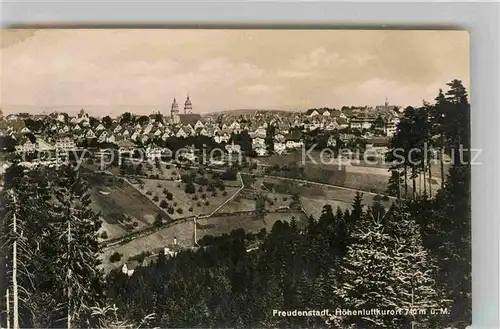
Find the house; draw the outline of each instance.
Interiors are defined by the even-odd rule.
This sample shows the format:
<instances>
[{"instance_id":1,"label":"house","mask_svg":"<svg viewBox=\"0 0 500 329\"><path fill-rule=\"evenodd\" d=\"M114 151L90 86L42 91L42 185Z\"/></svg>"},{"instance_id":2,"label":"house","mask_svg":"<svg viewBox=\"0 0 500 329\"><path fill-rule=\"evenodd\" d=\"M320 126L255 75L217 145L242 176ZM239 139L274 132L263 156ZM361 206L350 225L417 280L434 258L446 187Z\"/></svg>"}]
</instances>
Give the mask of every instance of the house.
<instances>
[{"instance_id":1,"label":"house","mask_svg":"<svg viewBox=\"0 0 500 329\"><path fill-rule=\"evenodd\" d=\"M286 136L285 141L285 145L287 149L293 149L300 148L303 146L302 137L301 133L296 131L293 132Z\"/></svg>"},{"instance_id":2,"label":"house","mask_svg":"<svg viewBox=\"0 0 500 329\"><path fill-rule=\"evenodd\" d=\"M122 266L122 273L127 274L129 277L132 276L135 270L139 265L139 262L135 260L134 261L130 261L126 263Z\"/></svg>"},{"instance_id":3,"label":"house","mask_svg":"<svg viewBox=\"0 0 500 329\"><path fill-rule=\"evenodd\" d=\"M263 147L259 147L255 149L255 151L258 157L259 156L266 156L268 154L266 149Z\"/></svg>"},{"instance_id":4,"label":"house","mask_svg":"<svg viewBox=\"0 0 500 329\"><path fill-rule=\"evenodd\" d=\"M194 128L197 129L203 129L204 127L204 125L202 121L200 120L199 120L195 123Z\"/></svg>"},{"instance_id":5,"label":"house","mask_svg":"<svg viewBox=\"0 0 500 329\"><path fill-rule=\"evenodd\" d=\"M146 150L146 155L147 159L152 160L157 159L161 159L162 154L162 150L161 148L151 147L147 147Z\"/></svg>"},{"instance_id":6,"label":"house","mask_svg":"<svg viewBox=\"0 0 500 329\"><path fill-rule=\"evenodd\" d=\"M119 154L131 154L134 152L135 148L135 144L133 143L129 140L123 139L125 140L122 140L117 143Z\"/></svg>"},{"instance_id":7,"label":"house","mask_svg":"<svg viewBox=\"0 0 500 329\"><path fill-rule=\"evenodd\" d=\"M226 151L228 151L230 153L240 153L241 151L241 146L239 144L235 144L233 143L225 146Z\"/></svg>"},{"instance_id":8,"label":"house","mask_svg":"<svg viewBox=\"0 0 500 329\"><path fill-rule=\"evenodd\" d=\"M55 146L56 150L67 151L73 151L76 149L76 145L75 141L71 138L67 136L67 137L58 138L55 143Z\"/></svg>"},{"instance_id":9,"label":"house","mask_svg":"<svg viewBox=\"0 0 500 329\"><path fill-rule=\"evenodd\" d=\"M18 145L15 146L16 152L20 153L35 152L37 148L37 144L36 140L32 140L24 136L19 140Z\"/></svg>"},{"instance_id":10,"label":"house","mask_svg":"<svg viewBox=\"0 0 500 329\"><path fill-rule=\"evenodd\" d=\"M262 148L265 147L265 139L261 137L257 137L252 140L252 145L254 149L258 148Z\"/></svg>"},{"instance_id":11,"label":"house","mask_svg":"<svg viewBox=\"0 0 500 329\"><path fill-rule=\"evenodd\" d=\"M274 152L278 154L283 154L285 152L286 148L286 144L282 142L274 142Z\"/></svg>"},{"instance_id":12,"label":"house","mask_svg":"<svg viewBox=\"0 0 500 329\"><path fill-rule=\"evenodd\" d=\"M390 139L391 138L383 136L385 137L372 137L368 139L367 138L366 149L367 151L374 152L380 155L384 155L388 151L390 143Z\"/></svg>"}]
</instances>

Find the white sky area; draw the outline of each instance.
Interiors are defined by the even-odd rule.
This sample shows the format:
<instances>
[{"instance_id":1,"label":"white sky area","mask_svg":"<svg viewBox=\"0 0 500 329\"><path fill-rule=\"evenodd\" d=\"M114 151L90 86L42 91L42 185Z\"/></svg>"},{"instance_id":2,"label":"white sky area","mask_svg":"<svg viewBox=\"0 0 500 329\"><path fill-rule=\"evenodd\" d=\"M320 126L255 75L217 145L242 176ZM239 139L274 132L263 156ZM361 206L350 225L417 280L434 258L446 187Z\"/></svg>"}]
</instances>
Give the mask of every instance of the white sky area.
<instances>
[{"instance_id":1,"label":"white sky area","mask_svg":"<svg viewBox=\"0 0 500 329\"><path fill-rule=\"evenodd\" d=\"M43 30L2 30L0 102L4 113L23 111L37 113L59 110L74 114L82 107L93 115L118 115L126 110L148 115L154 110L168 114L174 95L182 109L187 93L192 98L194 112L201 113L234 109L277 109L302 110L315 107L340 107L344 105L382 105L387 97L391 104L420 106L423 100L432 101L440 88L446 89L445 83L453 79L461 79L469 89L469 34L463 31L287 30L179 30L47 29Z\"/></svg>"}]
</instances>

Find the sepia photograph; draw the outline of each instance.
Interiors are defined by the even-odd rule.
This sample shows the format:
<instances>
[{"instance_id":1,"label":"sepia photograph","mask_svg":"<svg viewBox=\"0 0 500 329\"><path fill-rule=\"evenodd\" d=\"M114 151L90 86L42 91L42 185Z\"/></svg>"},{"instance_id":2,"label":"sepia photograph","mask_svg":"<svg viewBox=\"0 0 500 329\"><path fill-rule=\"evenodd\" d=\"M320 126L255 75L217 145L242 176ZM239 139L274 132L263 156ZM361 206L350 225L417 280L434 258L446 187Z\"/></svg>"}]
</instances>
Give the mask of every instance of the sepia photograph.
<instances>
[{"instance_id":1,"label":"sepia photograph","mask_svg":"<svg viewBox=\"0 0 500 329\"><path fill-rule=\"evenodd\" d=\"M0 329L39 328L129 328L295 328L366 329L466 329L472 325L471 270L471 166L480 166L480 150L470 149L470 35L463 30L246 29L43 29L5 29L1 30L0 147Z\"/></svg>"}]
</instances>

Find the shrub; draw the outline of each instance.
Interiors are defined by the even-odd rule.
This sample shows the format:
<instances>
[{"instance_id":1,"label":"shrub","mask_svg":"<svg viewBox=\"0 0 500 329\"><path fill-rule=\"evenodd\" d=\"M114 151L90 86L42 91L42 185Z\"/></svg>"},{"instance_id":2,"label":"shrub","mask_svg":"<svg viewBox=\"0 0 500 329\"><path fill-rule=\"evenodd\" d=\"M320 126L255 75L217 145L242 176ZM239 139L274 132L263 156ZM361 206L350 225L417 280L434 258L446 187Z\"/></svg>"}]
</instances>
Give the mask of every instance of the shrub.
<instances>
[{"instance_id":1,"label":"shrub","mask_svg":"<svg viewBox=\"0 0 500 329\"><path fill-rule=\"evenodd\" d=\"M201 196L202 199L206 199L206 197L207 197L205 193L204 192Z\"/></svg>"},{"instance_id":2,"label":"shrub","mask_svg":"<svg viewBox=\"0 0 500 329\"><path fill-rule=\"evenodd\" d=\"M169 214L173 214L174 212L174 208L170 206L167 211Z\"/></svg>"},{"instance_id":3,"label":"shrub","mask_svg":"<svg viewBox=\"0 0 500 329\"><path fill-rule=\"evenodd\" d=\"M198 201L196 205L199 207L201 207L201 202Z\"/></svg>"},{"instance_id":4,"label":"shrub","mask_svg":"<svg viewBox=\"0 0 500 329\"><path fill-rule=\"evenodd\" d=\"M168 191L165 187L162 192L162 193L166 195L168 192Z\"/></svg>"},{"instance_id":5,"label":"shrub","mask_svg":"<svg viewBox=\"0 0 500 329\"><path fill-rule=\"evenodd\" d=\"M159 182L157 185L157 188L162 188L162 186Z\"/></svg>"},{"instance_id":6,"label":"shrub","mask_svg":"<svg viewBox=\"0 0 500 329\"><path fill-rule=\"evenodd\" d=\"M193 211L193 207L191 207L187 210L191 212Z\"/></svg>"},{"instance_id":7,"label":"shrub","mask_svg":"<svg viewBox=\"0 0 500 329\"><path fill-rule=\"evenodd\" d=\"M194 194L196 191L195 187L192 183L189 183L186 185L185 192L189 194Z\"/></svg>"},{"instance_id":8,"label":"shrub","mask_svg":"<svg viewBox=\"0 0 500 329\"><path fill-rule=\"evenodd\" d=\"M132 227L138 227L138 222L134 221L132 225L134 226Z\"/></svg>"},{"instance_id":9,"label":"shrub","mask_svg":"<svg viewBox=\"0 0 500 329\"><path fill-rule=\"evenodd\" d=\"M182 214L183 213L183 209L181 208L177 208L176 212L177 210L177 213Z\"/></svg>"},{"instance_id":10,"label":"shrub","mask_svg":"<svg viewBox=\"0 0 500 329\"><path fill-rule=\"evenodd\" d=\"M162 215L158 213L155 217L154 225L160 226L162 224L163 220Z\"/></svg>"},{"instance_id":11,"label":"shrub","mask_svg":"<svg viewBox=\"0 0 500 329\"><path fill-rule=\"evenodd\" d=\"M152 195L152 192L151 191L147 191L146 194L148 195Z\"/></svg>"},{"instance_id":12,"label":"shrub","mask_svg":"<svg viewBox=\"0 0 500 329\"><path fill-rule=\"evenodd\" d=\"M283 197L283 201L287 201L287 197Z\"/></svg>"},{"instance_id":13,"label":"shrub","mask_svg":"<svg viewBox=\"0 0 500 329\"><path fill-rule=\"evenodd\" d=\"M210 204L208 200L206 200L205 203L206 207L207 206Z\"/></svg>"},{"instance_id":14,"label":"shrub","mask_svg":"<svg viewBox=\"0 0 500 329\"><path fill-rule=\"evenodd\" d=\"M211 194L213 197L217 197L218 193L217 195L217 192L213 191L215 192L211 192L213 193Z\"/></svg>"},{"instance_id":15,"label":"shrub","mask_svg":"<svg viewBox=\"0 0 500 329\"><path fill-rule=\"evenodd\" d=\"M156 194L152 199L154 200L152 201L158 202L159 200L159 198Z\"/></svg>"},{"instance_id":16,"label":"shrub","mask_svg":"<svg viewBox=\"0 0 500 329\"><path fill-rule=\"evenodd\" d=\"M107 239L108 237L108 235L106 231L103 231L100 236L101 236L102 239Z\"/></svg>"},{"instance_id":17,"label":"shrub","mask_svg":"<svg viewBox=\"0 0 500 329\"><path fill-rule=\"evenodd\" d=\"M142 191L144 188L144 184L140 184L139 187Z\"/></svg>"},{"instance_id":18,"label":"shrub","mask_svg":"<svg viewBox=\"0 0 500 329\"><path fill-rule=\"evenodd\" d=\"M111 263L114 263L120 261L122 256L121 254L115 251L110 257L109 259Z\"/></svg>"},{"instance_id":19,"label":"shrub","mask_svg":"<svg viewBox=\"0 0 500 329\"><path fill-rule=\"evenodd\" d=\"M193 201L197 201L198 200L198 196L196 195L195 194L192 198Z\"/></svg>"},{"instance_id":20,"label":"shrub","mask_svg":"<svg viewBox=\"0 0 500 329\"><path fill-rule=\"evenodd\" d=\"M160 207L165 209L166 208L168 207L168 204L166 200L162 200L160 203Z\"/></svg>"},{"instance_id":21,"label":"shrub","mask_svg":"<svg viewBox=\"0 0 500 329\"><path fill-rule=\"evenodd\" d=\"M172 200L173 198L173 194L171 192L167 192L166 194L166 198L169 200Z\"/></svg>"},{"instance_id":22,"label":"shrub","mask_svg":"<svg viewBox=\"0 0 500 329\"><path fill-rule=\"evenodd\" d=\"M227 194L227 191L223 191L222 195L225 196L227 196L228 192Z\"/></svg>"},{"instance_id":23,"label":"shrub","mask_svg":"<svg viewBox=\"0 0 500 329\"><path fill-rule=\"evenodd\" d=\"M198 189L198 192L201 193L203 192L203 189L201 185Z\"/></svg>"},{"instance_id":24,"label":"shrub","mask_svg":"<svg viewBox=\"0 0 500 329\"><path fill-rule=\"evenodd\" d=\"M179 204L176 202L174 202L173 205L175 207Z\"/></svg>"}]
</instances>

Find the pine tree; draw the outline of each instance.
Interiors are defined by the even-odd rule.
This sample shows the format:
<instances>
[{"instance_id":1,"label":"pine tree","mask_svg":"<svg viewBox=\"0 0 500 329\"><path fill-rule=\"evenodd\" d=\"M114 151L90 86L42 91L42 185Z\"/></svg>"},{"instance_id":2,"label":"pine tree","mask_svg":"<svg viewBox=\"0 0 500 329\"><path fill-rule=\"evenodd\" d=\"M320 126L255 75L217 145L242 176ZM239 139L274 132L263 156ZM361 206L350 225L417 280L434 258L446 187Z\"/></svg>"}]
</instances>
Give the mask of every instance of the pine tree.
<instances>
[{"instance_id":1,"label":"pine tree","mask_svg":"<svg viewBox=\"0 0 500 329\"><path fill-rule=\"evenodd\" d=\"M348 247L341 274L341 286L333 288L337 303L347 309L368 310L374 308L389 310L407 309L412 306L419 307L438 306L439 302L437 295L433 287L432 268L428 262L426 252L423 248L418 227L402 208L395 207L392 216L392 227L388 230L376 219L371 216L365 216L358 224L353 235L353 243ZM366 328L401 328L406 322L414 320L392 315L370 315L365 317L349 316L344 317L332 316L331 323L338 325L356 324Z\"/></svg>"},{"instance_id":2,"label":"pine tree","mask_svg":"<svg viewBox=\"0 0 500 329\"><path fill-rule=\"evenodd\" d=\"M57 255L53 264L56 268L64 270L58 272L57 279L65 289L59 301L61 307L65 309L68 329L84 320L89 316L91 307L99 307L102 300L102 286L101 279L102 275L98 267L100 263L98 256L100 249L98 242L98 231L101 224L97 214L90 209L90 197L86 183L79 177L79 173L70 167L63 167L58 173L56 180L54 204L54 210L50 212L54 219L50 226L55 239L58 243Z\"/></svg>"}]
</instances>

